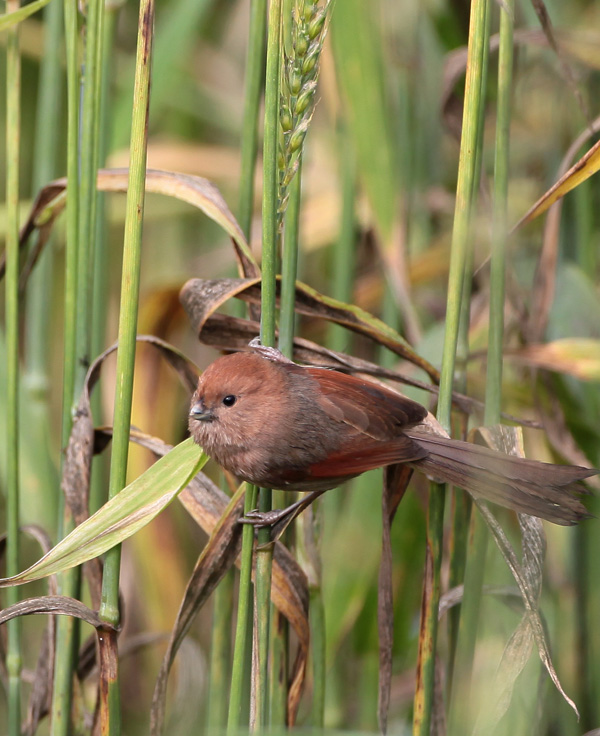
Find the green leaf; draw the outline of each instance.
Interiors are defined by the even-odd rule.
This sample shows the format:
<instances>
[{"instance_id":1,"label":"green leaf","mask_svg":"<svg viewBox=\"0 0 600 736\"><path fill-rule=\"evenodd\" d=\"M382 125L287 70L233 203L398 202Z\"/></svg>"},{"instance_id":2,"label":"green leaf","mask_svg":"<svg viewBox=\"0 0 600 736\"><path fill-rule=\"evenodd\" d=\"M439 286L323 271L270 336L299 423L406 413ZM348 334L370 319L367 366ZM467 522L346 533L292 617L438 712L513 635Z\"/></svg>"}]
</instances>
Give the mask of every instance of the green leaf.
<instances>
[{"instance_id":1,"label":"green leaf","mask_svg":"<svg viewBox=\"0 0 600 736\"><path fill-rule=\"evenodd\" d=\"M36 563L23 572L10 578L0 579L0 586L5 587L25 583L58 573L83 563L102 554L131 536L149 522L168 505L179 492L183 490L209 459L191 437L175 447L74 530Z\"/></svg>"},{"instance_id":2,"label":"green leaf","mask_svg":"<svg viewBox=\"0 0 600 736\"><path fill-rule=\"evenodd\" d=\"M37 0L13 12L0 15L0 31L5 30L21 22L48 4L49 0Z\"/></svg>"}]
</instances>

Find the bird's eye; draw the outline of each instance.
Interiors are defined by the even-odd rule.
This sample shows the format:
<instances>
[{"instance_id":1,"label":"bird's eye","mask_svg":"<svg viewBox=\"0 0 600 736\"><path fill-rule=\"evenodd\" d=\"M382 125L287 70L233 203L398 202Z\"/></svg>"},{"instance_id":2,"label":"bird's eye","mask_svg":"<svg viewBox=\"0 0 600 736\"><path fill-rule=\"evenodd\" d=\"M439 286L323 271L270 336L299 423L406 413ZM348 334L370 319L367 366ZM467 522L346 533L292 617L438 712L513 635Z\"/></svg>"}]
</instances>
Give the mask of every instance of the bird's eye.
<instances>
[{"instance_id":1,"label":"bird's eye","mask_svg":"<svg viewBox=\"0 0 600 736\"><path fill-rule=\"evenodd\" d=\"M236 402L236 396L232 395L228 395L223 398L222 402L224 406L228 407L232 407Z\"/></svg>"}]
</instances>

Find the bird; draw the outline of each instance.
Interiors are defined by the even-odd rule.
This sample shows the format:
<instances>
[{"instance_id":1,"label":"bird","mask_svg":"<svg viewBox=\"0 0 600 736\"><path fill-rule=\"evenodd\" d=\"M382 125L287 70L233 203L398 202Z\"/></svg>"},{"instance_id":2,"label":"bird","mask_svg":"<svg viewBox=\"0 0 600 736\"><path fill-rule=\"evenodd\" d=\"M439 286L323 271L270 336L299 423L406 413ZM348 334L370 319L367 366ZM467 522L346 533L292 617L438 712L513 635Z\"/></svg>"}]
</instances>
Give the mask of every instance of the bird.
<instances>
[{"instance_id":1,"label":"bird","mask_svg":"<svg viewBox=\"0 0 600 736\"><path fill-rule=\"evenodd\" d=\"M188 427L195 442L218 464L240 479L264 488L309 492L309 496L285 509L293 517L320 494L371 469L404 463L431 479L462 488L474 496L520 512L536 516L561 525L573 525L589 515L579 497L588 491L580 481L600 472L594 468L546 463L506 454L473 443L452 439L433 429L426 407L381 384L326 368L299 365L283 356L278 350L254 345L253 352L238 352L219 357L203 371L191 402ZM283 519L281 511L255 515L246 522L265 527Z\"/></svg>"}]
</instances>

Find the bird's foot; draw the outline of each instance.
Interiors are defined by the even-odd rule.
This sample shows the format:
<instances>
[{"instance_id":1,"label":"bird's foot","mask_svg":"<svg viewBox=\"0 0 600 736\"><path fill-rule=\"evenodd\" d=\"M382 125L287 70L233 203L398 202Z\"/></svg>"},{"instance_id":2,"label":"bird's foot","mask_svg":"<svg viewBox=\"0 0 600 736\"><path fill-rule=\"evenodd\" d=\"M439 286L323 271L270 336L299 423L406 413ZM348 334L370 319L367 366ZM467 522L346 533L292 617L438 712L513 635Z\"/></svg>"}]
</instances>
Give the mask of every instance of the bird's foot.
<instances>
[{"instance_id":1,"label":"bird's foot","mask_svg":"<svg viewBox=\"0 0 600 736\"><path fill-rule=\"evenodd\" d=\"M271 527L283 520L296 510L295 506L286 508L262 512L257 509L251 511L239 519L240 523L254 526L256 528L260 528Z\"/></svg>"}]
</instances>

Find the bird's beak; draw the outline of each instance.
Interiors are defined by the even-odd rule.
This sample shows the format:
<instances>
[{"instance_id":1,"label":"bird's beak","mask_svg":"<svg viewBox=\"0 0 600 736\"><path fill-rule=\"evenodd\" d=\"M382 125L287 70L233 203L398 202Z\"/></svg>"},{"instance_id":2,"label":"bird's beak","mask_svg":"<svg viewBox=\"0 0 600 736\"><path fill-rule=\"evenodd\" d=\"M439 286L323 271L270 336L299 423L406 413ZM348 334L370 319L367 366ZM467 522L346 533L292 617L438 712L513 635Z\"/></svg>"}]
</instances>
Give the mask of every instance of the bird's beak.
<instances>
[{"instance_id":1,"label":"bird's beak","mask_svg":"<svg viewBox=\"0 0 600 736\"><path fill-rule=\"evenodd\" d=\"M201 399L191 406L189 417L201 421L211 421L214 419L214 415L212 411L206 408Z\"/></svg>"}]
</instances>

